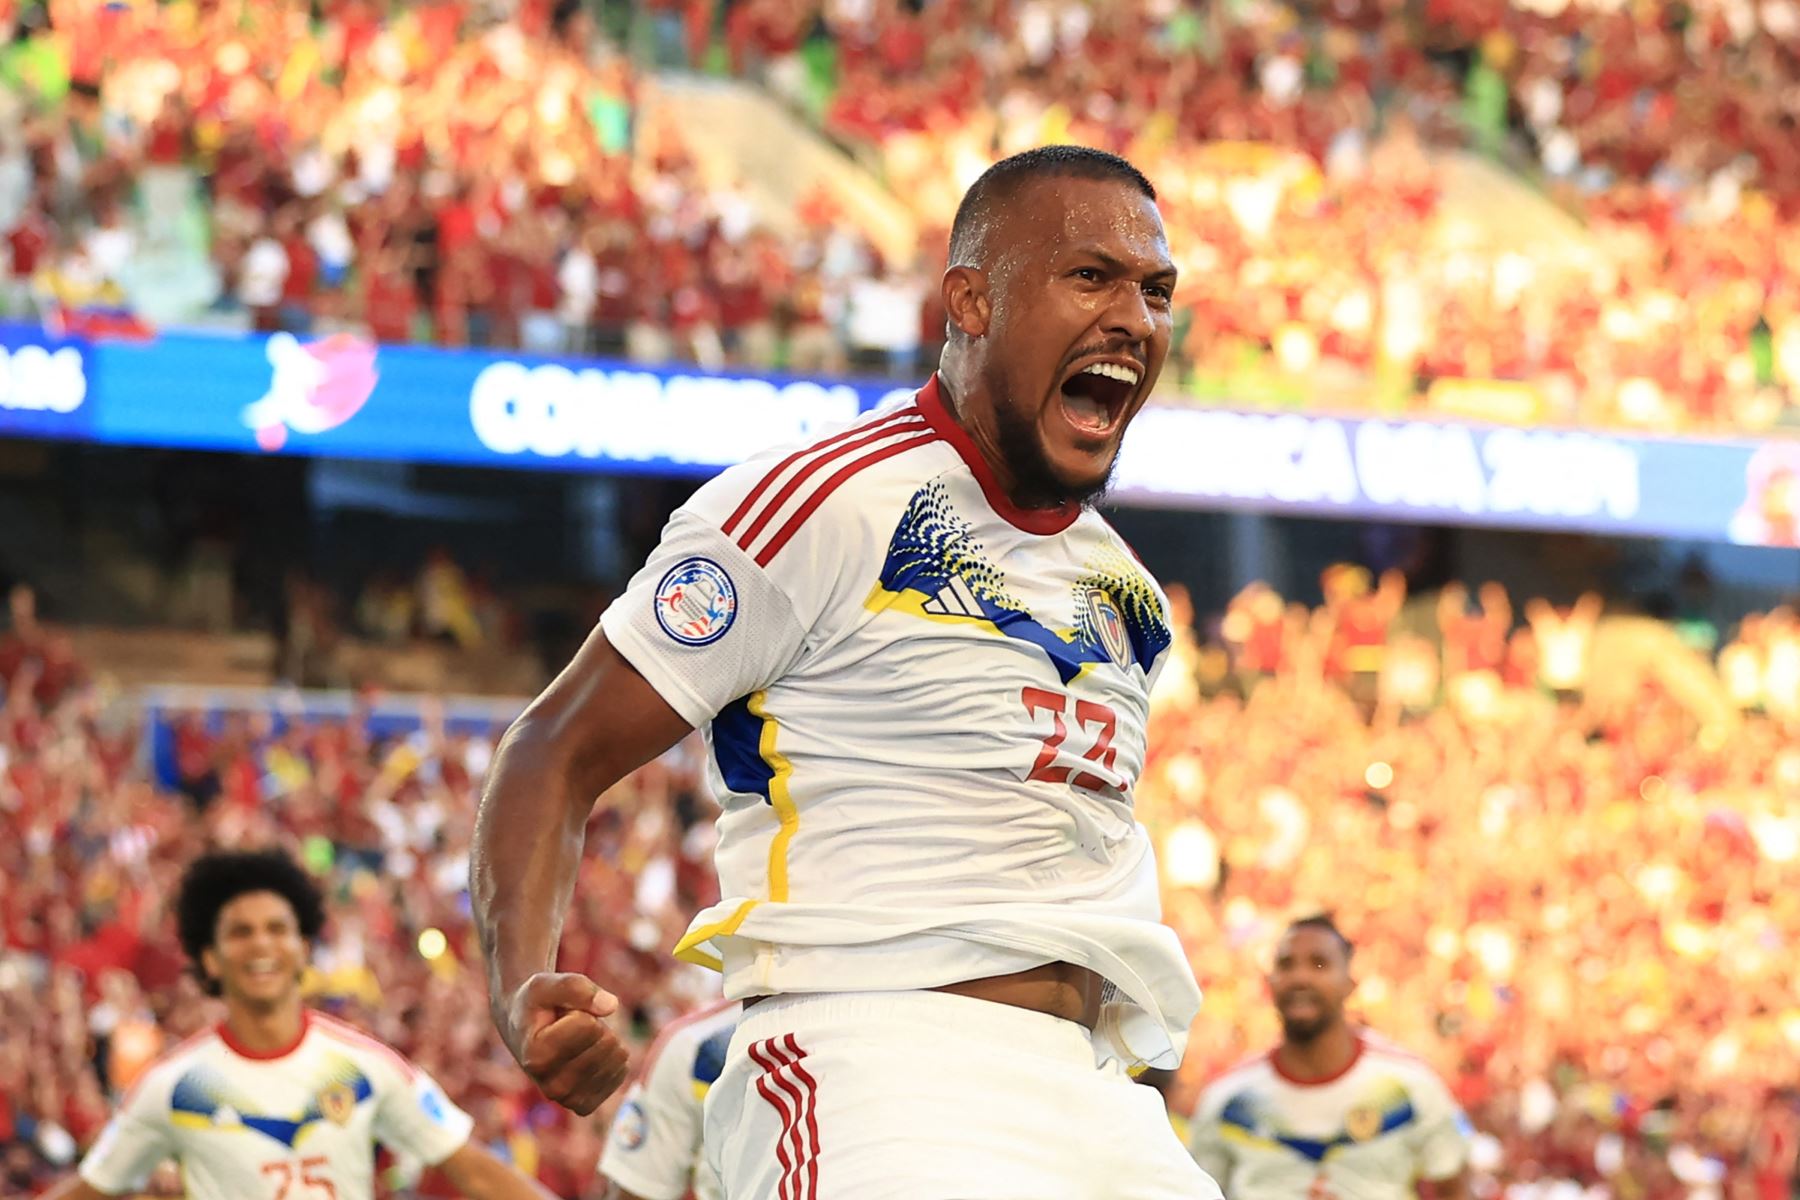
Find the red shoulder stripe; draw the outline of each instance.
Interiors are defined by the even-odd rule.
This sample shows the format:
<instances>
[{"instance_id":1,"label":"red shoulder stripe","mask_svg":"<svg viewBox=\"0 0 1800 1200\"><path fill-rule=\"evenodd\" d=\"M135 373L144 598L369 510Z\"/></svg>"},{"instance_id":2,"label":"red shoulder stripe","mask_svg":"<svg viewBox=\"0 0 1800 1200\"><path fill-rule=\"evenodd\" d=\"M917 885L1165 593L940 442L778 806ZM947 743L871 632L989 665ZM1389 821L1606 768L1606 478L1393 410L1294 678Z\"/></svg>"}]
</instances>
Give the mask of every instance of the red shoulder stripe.
<instances>
[{"instance_id":1,"label":"red shoulder stripe","mask_svg":"<svg viewBox=\"0 0 1800 1200\"><path fill-rule=\"evenodd\" d=\"M901 453L941 440L937 432L928 430L915 436L883 447L843 466L814 491L779 531L763 547L754 557L759 566L766 567L805 522L837 488L860 471Z\"/></svg>"},{"instance_id":2,"label":"red shoulder stripe","mask_svg":"<svg viewBox=\"0 0 1800 1200\"><path fill-rule=\"evenodd\" d=\"M195 1047L200 1043L217 1034L217 1027L209 1027L191 1035L172 1048L160 1055L141 1071L122 1097L120 1104L121 1108L129 1106L152 1073Z\"/></svg>"},{"instance_id":3,"label":"red shoulder stripe","mask_svg":"<svg viewBox=\"0 0 1800 1200\"><path fill-rule=\"evenodd\" d=\"M1428 1060L1392 1043L1365 1040L1364 1045L1367 1052L1378 1057L1404 1062L1434 1070Z\"/></svg>"},{"instance_id":4,"label":"red shoulder stripe","mask_svg":"<svg viewBox=\"0 0 1800 1200\"><path fill-rule=\"evenodd\" d=\"M737 538L739 546L748 551L767 525L802 486L828 466L875 442L912 433L927 432L925 421L921 418L879 423L858 437L834 447L803 466L763 505L752 522Z\"/></svg>"},{"instance_id":5,"label":"red shoulder stripe","mask_svg":"<svg viewBox=\"0 0 1800 1200\"><path fill-rule=\"evenodd\" d=\"M670 1021L653 1040L646 1053L639 1072L639 1078L647 1078L659 1057L675 1034L713 1016L739 1002L728 999L719 999Z\"/></svg>"},{"instance_id":6,"label":"red shoulder stripe","mask_svg":"<svg viewBox=\"0 0 1800 1200\"><path fill-rule=\"evenodd\" d=\"M893 425L901 417L918 417L918 409L909 405L876 421L864 423L860 422L822 441L799 448L784 458L765 474L744 498L720 528L729 537L738 525L751 511L769 488L792 466L806 455L831 451L847 440L880 428Z\"/></svg>"},{"instance_id":7,"label":"red shoulder stripe","mask_svg":"<svg viewBox=\"0 0 1800 1200\"><path fill-rule=\"evenodd\" d=\"M1236 1073L1265 1063L1272 1056L1273 1050L1266 1050L1244 1057L1236 1062L1224 1071L1220 1073L1220 1077Z\"/></svg>"},{"instance_id":8,"label":"red shoulder stripe","mask_svg":"<svg viewBox=\"0 0 1800 1200\"><path fill-rule=\"evenodd\" d=\"M313 1017L320 1031L349 1046L375 1053L384 1058L397 1068L409 1083L418 1077L418 1071L405 1057L388 1045L352 1026L335 1018L314 1012Z\"/></svg>"}]
</instances>

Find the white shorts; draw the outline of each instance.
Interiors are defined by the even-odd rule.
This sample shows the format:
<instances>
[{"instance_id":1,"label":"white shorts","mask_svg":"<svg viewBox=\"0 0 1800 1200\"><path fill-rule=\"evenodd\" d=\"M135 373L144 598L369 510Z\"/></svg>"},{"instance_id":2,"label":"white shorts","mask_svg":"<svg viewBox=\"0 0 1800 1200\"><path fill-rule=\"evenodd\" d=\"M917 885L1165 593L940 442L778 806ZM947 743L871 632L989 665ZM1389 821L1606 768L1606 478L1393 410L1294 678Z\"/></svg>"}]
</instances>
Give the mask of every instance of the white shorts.
<instances>
[{"instance_id":1,"label":"white shorts","mask_svg":"<svg viewBox=\"0 0 1800 1200\"><path fill-rule=\"evenodd\" d=\"M1220 1200L1220 1189L1194 1162L1173 1131L1160 1093L1132 1081L1116 1064L1098 1067L1089 1032L1076 1023L1002 1004L944 993L911 991L773 997L751 1006L733 1036L723 1072L705 1102L705 1146L730 1200Z\"/></svg>"}]
</instances>

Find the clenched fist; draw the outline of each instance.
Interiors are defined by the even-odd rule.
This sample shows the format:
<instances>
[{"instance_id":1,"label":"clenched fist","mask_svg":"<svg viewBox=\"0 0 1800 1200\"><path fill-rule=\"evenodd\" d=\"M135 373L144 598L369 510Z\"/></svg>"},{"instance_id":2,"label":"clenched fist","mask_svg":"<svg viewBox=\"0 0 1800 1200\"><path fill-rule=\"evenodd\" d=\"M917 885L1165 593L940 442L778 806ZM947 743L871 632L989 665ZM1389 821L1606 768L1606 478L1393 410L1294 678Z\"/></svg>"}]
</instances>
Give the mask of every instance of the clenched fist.
<instances>
[{"instance_id":1,"label":"clenched fist","mask_svg":"<svg viewBox=\"0 0 1800 1200\"><path fill-rule=\"evenodd\" d=\"M545 972L531 976L518 988L507 1005L503 1037L513 1056L546 1097L581 1115L589 1115L625 1081L628 1069L628 1050L604 1020L618 1009L618 999L583 975Z\"/></svg>"}]
</instances>

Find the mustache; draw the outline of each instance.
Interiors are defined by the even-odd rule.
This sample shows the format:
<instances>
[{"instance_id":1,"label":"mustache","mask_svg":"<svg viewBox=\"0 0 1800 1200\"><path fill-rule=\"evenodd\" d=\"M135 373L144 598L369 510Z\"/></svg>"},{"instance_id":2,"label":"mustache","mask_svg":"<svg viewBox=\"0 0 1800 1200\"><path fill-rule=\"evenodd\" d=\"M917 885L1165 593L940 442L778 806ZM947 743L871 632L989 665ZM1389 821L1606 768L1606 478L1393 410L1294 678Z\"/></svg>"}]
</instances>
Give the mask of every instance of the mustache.
<instances>
[{"instance_id":1,"label":"mustache","mask_svg":"<svg viewBox=\"0 0 1800 1200\"><path fill-rule=\"evenodd\" d=\"M1308 987L1295 987L1276 993L1276 1000L1281 1001L1304 997L1323 1003L1325 999L1324 995L1315 989Z\"/></svg>"},{"instance_id":2,"label":"mustache","mask_svg":"<svg viewBox=\"0 0 1800 1200\"><path fill-rule=\"evenodd\" d=\"M1089 356L1127 357L1138 365L1141 374L1147 370L1147 363L1140 345L1133 343L1102 342L1076 348L1065 360L1064 367Z\"/></svg>"}]
</instances>

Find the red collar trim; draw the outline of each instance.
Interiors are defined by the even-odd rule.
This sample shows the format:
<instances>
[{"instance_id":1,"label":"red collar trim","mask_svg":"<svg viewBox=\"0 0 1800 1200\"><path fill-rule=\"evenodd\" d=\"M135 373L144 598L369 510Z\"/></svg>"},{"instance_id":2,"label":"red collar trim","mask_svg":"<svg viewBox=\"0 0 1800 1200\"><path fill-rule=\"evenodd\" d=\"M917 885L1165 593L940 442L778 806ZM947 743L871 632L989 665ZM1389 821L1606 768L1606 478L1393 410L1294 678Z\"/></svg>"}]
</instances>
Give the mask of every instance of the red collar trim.
<instances>
[{"instance_id":1,"label":"red collar trim","mask_svg":"<svg viewBox=\"0 0 1800 1200\"><path fill-rule=\"evenodd\" d=\"M1276 1051L1271 1051L1268 1056L1271 1067L1280 1078L1294 1086L1305 1087L1319 1087L1334 1083L1348 1074L1360 1060L1364 1052L1365 1046L1361 1037L1356 1037L1353 1054L1348 1062L1342 1069L1328 1076L1315 1079L1302 1079L1291 1074L1283 1068Z\"/></svg>"},{"instance_id":2,"label":"red collar trim","mask_svg":"<svg viewBox=\"0 0 1800 1200\"><path fill-rule=\"evenodd\" d=\"M1014 504L1005 494L973 439L950 412L942 393L938 374L934 374L919 392L916 403L934 431L954 448L973 473L986 499L995 512L1015 527L1032 534L1051 535L1063 532L1073 524L1080 514L1079 505L1066 504L1054 509L1023 509Z\"/></svg>"},{"instance_id":3,"label":"red collar trim","mask_svg":"<svg viewBox=\"0 0 1800 1200\"><path fill-rule=\"evenodd\" d=\"M303 1008L299 1033L290 1045L271 1051L256 1051L245 1046L236 1039L226 1023L222 1022L217 1026L217 1032L221 1039L232 1052L243 1058L258 1061L269 1061L283 1058L295 1052L305 1039L310 1027L310 1013Z\"/></svg>"}]
</instances>

